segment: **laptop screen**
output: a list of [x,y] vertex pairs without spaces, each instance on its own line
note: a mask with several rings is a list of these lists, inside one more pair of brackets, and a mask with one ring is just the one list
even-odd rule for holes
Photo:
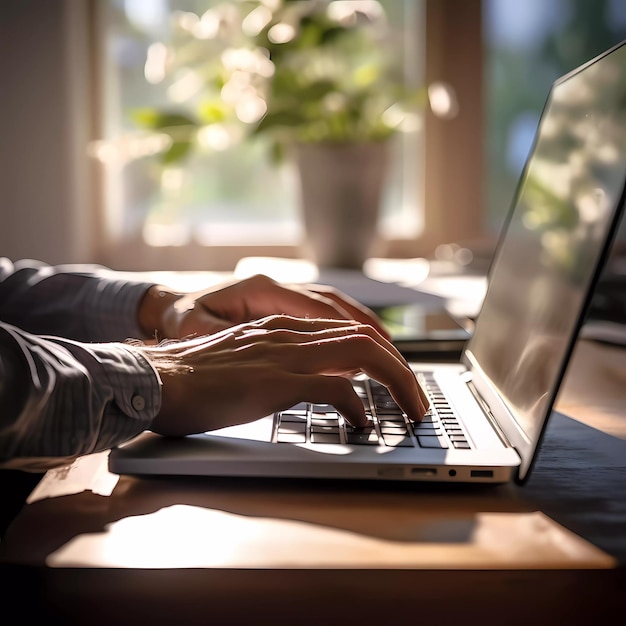
[[546,104],[531,153],[517,189],[512,210],[490,270],[488,291],[466,354],[470,367],[478,365],[492,389],[503,399],[527,442],[527,451],[533,452],[554,399],[592,284],[622,203],[626,176],[626,45],[622,45],[555,83]]

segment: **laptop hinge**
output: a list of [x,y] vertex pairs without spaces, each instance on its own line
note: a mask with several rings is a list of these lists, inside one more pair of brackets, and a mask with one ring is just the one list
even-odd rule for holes
[[513,447],[502,429],[498,423],[489,406],[480,395],[474,384],[471,380],[465,380],[466,384],[468,388],[481,408],[481,409],[487,418],[495,432],[502,442],[504,446],[511,448]]

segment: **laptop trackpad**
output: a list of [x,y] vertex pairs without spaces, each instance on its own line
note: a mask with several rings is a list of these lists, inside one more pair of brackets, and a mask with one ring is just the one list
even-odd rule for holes
[[254,440],[267,442],[271,442],[273,426],[273,414],[250,423],[234,426],[207,432],[207,435]]

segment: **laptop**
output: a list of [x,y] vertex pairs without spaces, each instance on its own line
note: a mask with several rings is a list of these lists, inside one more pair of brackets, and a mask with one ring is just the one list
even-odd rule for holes
[[409,361],[418,379],[431,398],[431,410],[419,425],[410,424],[381,385],[362,376],[354,379],[354,387],[369,411],[372,423],[365,429],[354,429],[329,405],[300,404],[250,424],[176,439],[145,433],[111,452],[108,465],[113,473],[145,475],[189,475],[495,483],[527,482],[578,335],[623,212],[626,184],[626,40],[555,82],[548,97],[530,154],[521,177],[489,271],[487,291],[471,337],[456,363]]

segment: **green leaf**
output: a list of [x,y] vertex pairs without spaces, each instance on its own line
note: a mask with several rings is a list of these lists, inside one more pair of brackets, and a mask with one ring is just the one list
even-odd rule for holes
[[327,94],[337,89],[337,87],[333,81],[327,80],[318,80],[316,81],[304,86],[301,91],[301,99],[307,102],[323,99]]
[[307,121],[305,117],[298,110],[282,110],[267,114],[258,124],[255,131],[257,133],[264,132],[272,128],[279,127],[296,127]]
[[186,157],[192,146],[192,142],[188,141],[175,141],[164,154],[161,161],[166,165],[175,163]]
[[162,164],[172,164],[180,161],[188,155],[193,145],[193,133],[198,126],[197,122],[188,116],[174,112],[163,112],[148,108],[134,110],[130,115],[137,126],[165,133],[171,138],[172,142],[169,148],[161,155]]
[[148,108],[134,110],[131,114],[132,120],[139,126],[156,130],[164,129],[169,127],[182,126],[189,126],[196,127],[197,123],[189,117],[180,113],[168,112],[164,112]]

